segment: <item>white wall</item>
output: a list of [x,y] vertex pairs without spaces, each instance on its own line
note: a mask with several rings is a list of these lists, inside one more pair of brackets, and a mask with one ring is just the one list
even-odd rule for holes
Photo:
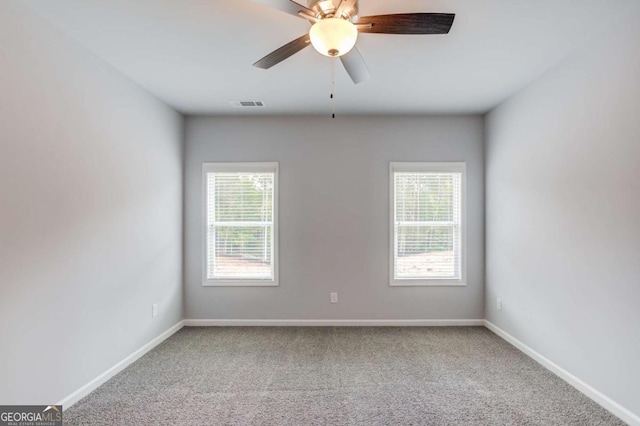
[[[481,117],[427,118],[339,117],[334,120],[328,117],[251,118],[188,118],[186,123],[185,222],[185,317],[191,319],[478,319],[483,317],[483,126]],[[388,285],[389,161],[466,161],[468,177],[468,283],[466,287],[393,288]],[[265,288],[225,288],[202,287],[201,180],[202,163],[209,161],[279,161],[280,286]],[[339,292],[339,304],[329,304],[329,291]]]
[[[640,409],[640,34],[638,9],[614,31],[598,37],[486,117],[487,272],[486,315],[489,320],[568,371],[638,415]],[[497,296],[505,303],[501,312],[495,309]]]
[[[181,257],[182,189],[182,117],[76,44],[17,1],[1,1],[0,7],[0,404],[51,404],[59,401],[182,319]],[[160,316],[151,319],[151,303],[159,302]]]

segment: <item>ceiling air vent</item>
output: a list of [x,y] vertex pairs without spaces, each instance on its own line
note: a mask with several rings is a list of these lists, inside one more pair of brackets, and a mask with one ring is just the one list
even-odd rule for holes
[[230,101],[229,103],[235,108],[256,107],[264,107],[265,105],[263,101]]

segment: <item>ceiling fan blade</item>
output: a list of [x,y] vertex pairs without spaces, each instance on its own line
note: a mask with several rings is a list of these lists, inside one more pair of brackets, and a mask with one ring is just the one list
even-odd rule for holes
[[454,20],[455,14],[439,13],[408,13],[406,14],[396,14],[369,16],[361,17],[357,22],[359,31],[364,33],[403,34],[447,34],[452,26]]
[[268,69],[303,49],[310,44],[309,34],[306,34],[286,44],[254,63],[253,66],[264,69]]
[[363,58],[358,49],[355,47],[346,54],[340,57],[342,63],[347,72],[355,84],[363,82],[370,78],[370,74],[367,66]]
[[265,5],[289,14],[307,19],[304,15],[315,18],[315,13],[310,9],[292,0],[253,0],[254,2]]

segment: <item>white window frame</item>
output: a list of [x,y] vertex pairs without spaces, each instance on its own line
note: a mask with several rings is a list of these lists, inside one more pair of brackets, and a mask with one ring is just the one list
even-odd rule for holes
[[[202,167],[202,285],[214,287],[239,286],[254,286],[258,287],[273,286],[279,286],[278,276],[279,266],[278,261],[279,257],[278,242],[278,188],[279,162],[205,162]],[[208,257],[207,248],[208,231],[207,208],[208,202],[207,173],[274,173],[273,206],[273,228],[272,232],[273,236],[273,279],[207,279]]]
[[[389,286],[466,286],[466,280],[466,162],[390,162],[389,173],[390,196],[389,241],[389,272]],[[461,208],[460,221],[460,278],[395,278],[395,180],[393,175],[397,172],[438,173],[461,173],[460,204]]]

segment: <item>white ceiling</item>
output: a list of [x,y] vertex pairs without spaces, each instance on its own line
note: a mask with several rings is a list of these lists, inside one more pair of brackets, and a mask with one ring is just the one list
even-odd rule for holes
[[[308,31],[309,24],[305,21],[248,0],[26,0],[29,5],[59,28],[168,104],[187,114],[330,114],[330,59],[322,56],[310,47],[268,70],[254,68],[251,64],[273,50]],[[455,12],[456,18],[449,36],[361,34],[357,44],[370,69],[371,80],[354,86],[340,63],[336,62],[336,113],[341,114],[418,114],[483,113],[500,103],[558,62],[578,46],[608,30],[638,0],[360,0],[360,16],[408,12]],[[268,106],[258,111],[252,108],[234,109],[228,101],[261,100]]]

